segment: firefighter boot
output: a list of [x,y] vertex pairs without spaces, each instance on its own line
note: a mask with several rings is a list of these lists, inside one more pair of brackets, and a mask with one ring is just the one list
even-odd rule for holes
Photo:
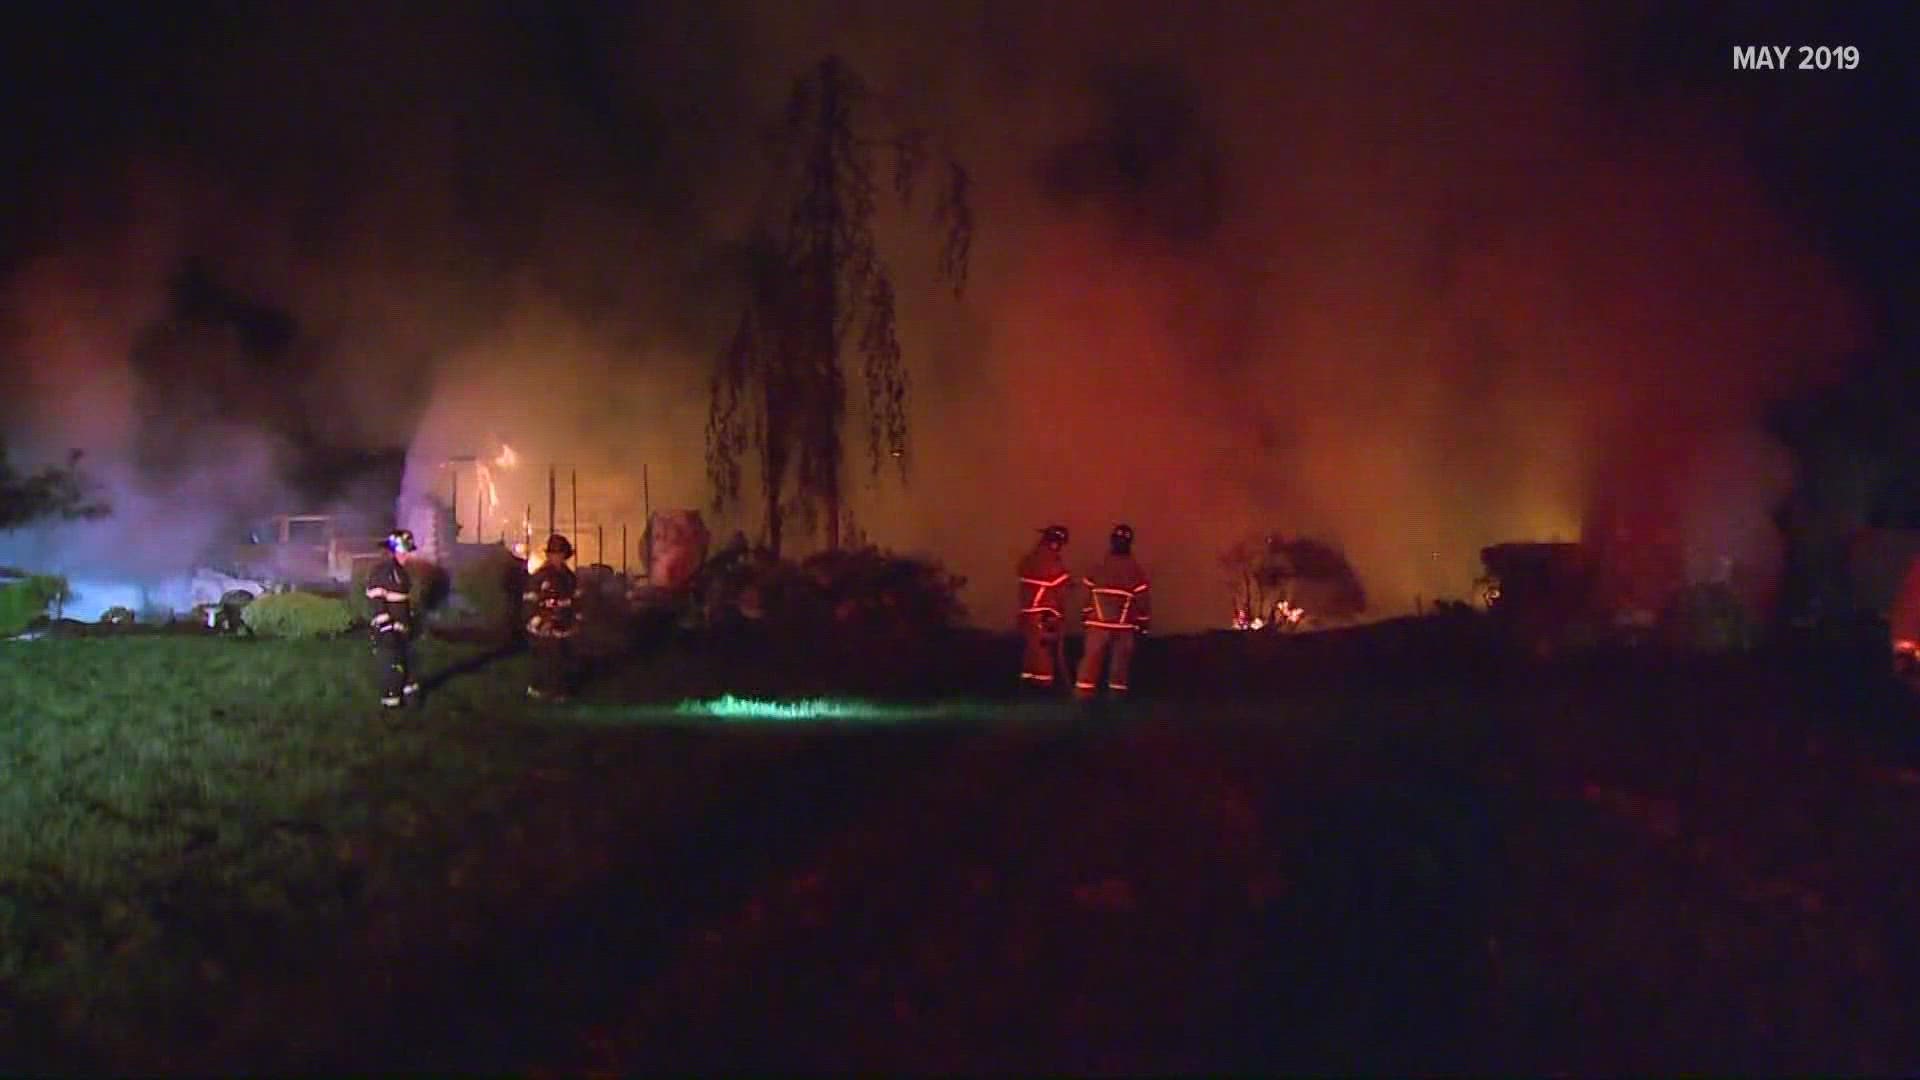
[[1084,649],[1077,675],[1074,691],[1077,700],[1090,701],[1097,695],[1099,680],[1108,658],[1108,652],[1116,632],[1105,628],[1093,627],[1086,631]]

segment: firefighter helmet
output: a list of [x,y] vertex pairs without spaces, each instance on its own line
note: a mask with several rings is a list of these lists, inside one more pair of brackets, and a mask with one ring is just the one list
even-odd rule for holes
[[412,532],[408,529],[400,528],[390,532],[385,540],[385,546],[391,551],[397,554],[417,551],[418,547]]
[[1057,546],[1063,546],[1067,544],[1069,539],[1069,530],[1064,525],[1049,525],[1041,531],[1042,541],[1047,544]]
[[573,546],[563,535],[553,534],[547,540],[544,551],[548,557],[568,558],[572,556],[574,552]]
[[1134,538],[1134,531],[1130,525],[1122,523],[1115,526],[1110,535],[1110,546],[1115,553],[1122,554],[1129,554]]

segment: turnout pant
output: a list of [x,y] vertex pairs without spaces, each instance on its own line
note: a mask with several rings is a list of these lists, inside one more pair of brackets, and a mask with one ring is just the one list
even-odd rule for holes
[[1090,626],[1086,631],[1085,650],[1080,663],[1075,689],[1076,696],[1089,697],[1096,693],[1104,660],[1108,662],[1108,689],[1116,693],[1127,692],[1130,663],[1135,644],[1136,632],[1131,629],[1122,630]]
[[373,647],[378,662],[382,705],[392,706],[401,704],[408,689],[414,685],[411,676],[412,649],[409,637],[405,631],[375,631]]
[[533,663],[529,688],[542,696],[566,696],[572,674],[572,641],[570,637],[535,636],[532,640]]
[[1056,662],[1061,639],[1061,620],[1049,612],[1033,612],[1021,614],[1020,627],[1024,643],[1024,650],[1021,677],[1023,684],[1042,687],[1053,687],[1056,677]]

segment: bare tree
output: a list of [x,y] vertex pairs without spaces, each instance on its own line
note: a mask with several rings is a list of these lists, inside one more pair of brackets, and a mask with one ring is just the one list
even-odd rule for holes
[[[870,471],[876,477],[889,457],[906,477],[908,462],[908,377],[896,331],[894,282],[876,250],[873,222],[879,203],[875,154],[891,156],[894,194],[906,206],[929,157],[929,133],[888,120],[875,132],[861,128],[861,119],[889,108],[840,58],[829,56],[796,83],[774,145],[774,203],[748,244],[751,270],[747,303],[735,333],[721,354],[712,384],[707,440],[708,464],[716,511],[740,500],[744,460],[757,456],[769,549],[780,552],[787,515],[797,512],[809,528],[824,516],[829,550],[839,548],[843,508],[844,425],[849,381],[842,356],[851,342],[862,364]],[[966,171],[949,156],[933,218],[941,232],[940,277],[959,294],[965,285],[973,228]]]

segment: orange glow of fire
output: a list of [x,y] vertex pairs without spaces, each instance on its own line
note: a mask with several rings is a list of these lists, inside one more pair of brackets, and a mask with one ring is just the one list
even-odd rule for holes
[[475,460],[476,476],[485,504],[480,525],[484,534],[488,523],[496,519],[500,511],[501,501],[497,482],[493,474],[493,468],[511,469],[519,464],[519,456],[510,445],[502,442],[500,453],[490,461]]
[[1298,627],[1305,621],[1307,614],[1305,609],[1282,598],[1275,603],[1270,617],[1250,617],[1245,606],[1236,606],[1231,628],[1237,630],[1260,630],[1269,628]]

